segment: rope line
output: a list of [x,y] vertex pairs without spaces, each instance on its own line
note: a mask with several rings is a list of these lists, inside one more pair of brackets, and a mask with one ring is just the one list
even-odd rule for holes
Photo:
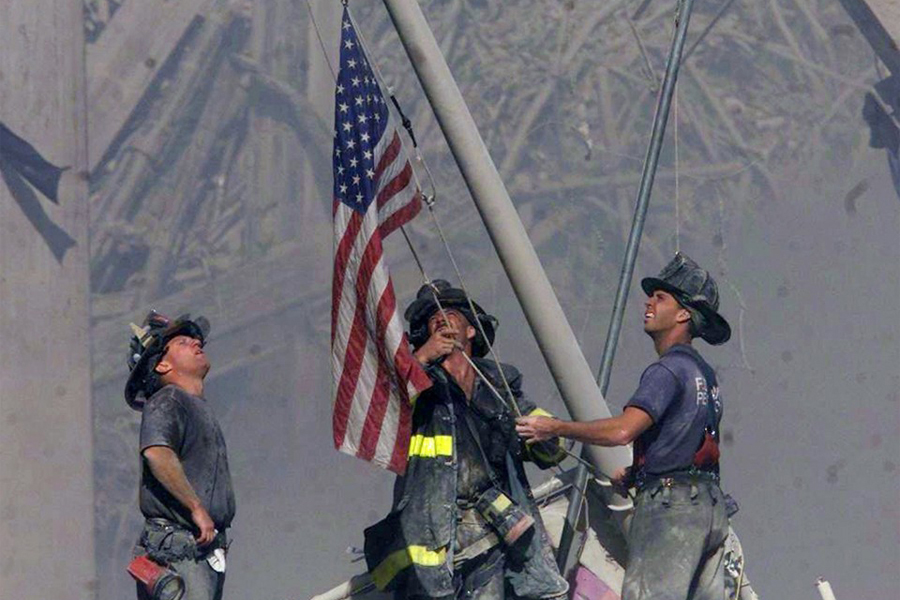
[[321,48],[323,55],[334,80],[337,81],[337,74],[332,65],[319,28],[314,15],[314,12],[311,6],[310,0],[305,0],[310,14],[311,21]]
[[[413,147],[412,154],[416,163],[422,166],[428,178],[431,194],[422,194],[427,204],[435,202],[437,195],[437,187],[431,170],[421,153],[414,133],[411,120],[405,115],[394,93],[393,86],[388,85],[370,49],[367,41],[361,31],[356,26],[356,22],[348,7],[347,12],[363,50],[369,61],[380,87],[387,92],[394,109],[388,106],[388,110],[395,112],[408,135]],[[417,171],[413,168],[412,173],[416,186],[419,190],[423,189]],[[408,146],[400,140],[404,147]],[[426,277],[426,284],[430,281]]]
[[675,198],[676,252],[680,252],[680,206],[679,183],[679,115],[678,106],[679,108],[678,83],[676,79],[674,91],[674,140],[675,172],[674,176],[675,186]]

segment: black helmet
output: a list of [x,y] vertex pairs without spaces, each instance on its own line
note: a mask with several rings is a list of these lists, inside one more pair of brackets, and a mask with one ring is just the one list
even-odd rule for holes
[[177,336],[184,335],[197,339],[204,344],[210,328],[209,321],[203,317],[192,320],[189,314],[185,314],[173,320],[151,309],[141,326],[130,323],[132,334],[127,361],[130,371],[124,394],[127,404],[135,410],[142,410],[145,398],[156,391],[153,384],[153,371],[168,342]]
[[684,254],[677,252],[674,258],[663,268],[658,277],[643,278],[640,285],[648,296],[659,289],[668,292],[684,307],[689,310],[694,328],[699,336],[709,343],[715,345],[723,344],[731,338],[731,328],[727,321],[718,313],[719,297],[716,283],[709,273]]
[[[499,324],[496,318],[488,314],[474,301],[470,304],[464,290],[452,287],[446,280],[439,279],[420,287],[415,300],[409,305],[404,314],[405,319],[409,322],[409,341],[416,350],[429,339],[428,326],[428,319],[439,310],[437,299],[445,310],[451,308],[462,313],[476,330],[472,350],[473,356],[480,357],[486,355],[495,337],[495,331]],[[481,327],[487,337],[486,342],[482,335]],[[475,313],[471,312],[474,306]]]

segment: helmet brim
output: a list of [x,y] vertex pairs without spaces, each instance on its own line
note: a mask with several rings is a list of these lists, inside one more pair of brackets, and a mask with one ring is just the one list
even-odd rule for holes
[[682,305],[686,308],[700,312],[704,319],[704,325],[699,334],[702,339],[712,345],[722,345],[731,338],[731,328],[727,320],[706,301],[694,301],[681,289],[661,279],[653,277],[648,277],[641,280],[641,287],[647,296],[651,296],[655,291],[662,290],[672,295]]

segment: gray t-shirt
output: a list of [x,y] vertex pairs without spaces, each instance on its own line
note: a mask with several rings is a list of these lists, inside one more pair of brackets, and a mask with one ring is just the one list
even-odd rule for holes
[[[156,392],[145,404],[141,423],[140,442],[141,456],[146,448],[153,446],[167,446],[178,455],[187,478],[218,529],[222,531],[231,524],[235,511],[235,501],[227,458],[225,441],[220,428],[208,404],[203,398],[192,395],[172,384]],[[146,460],[142,458],[142,477],[140,491],[140,510],[146,518],[165,518],[194,530],[189,511],[163,487],[151,472]]]
[[[722,407],[719,389],[713,371],[691,346],[679,345],[671,348],[644,371],[638,389],[626,405],[643,409],[653,420],[653,425],[638,437],[635,443],[635,465],[642,465],[646,474],[659,475],[691,467],[695,453],[703,442],[705,429],[708,418],[708,403],[713,401],[716,412],[716,426],[721,418]],[[709,374],[710,382],[704,371]]]

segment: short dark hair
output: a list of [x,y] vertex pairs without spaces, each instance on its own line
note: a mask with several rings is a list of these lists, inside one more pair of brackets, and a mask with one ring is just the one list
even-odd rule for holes
[[705,324],[705,319],[701,313],[682,302],[678,295],[669,292],[673,297],[682,309],[687,310],[690,315],[690,319],[688,323],[689,329],[689,335],[693,338],[701,337],[701,332]]

